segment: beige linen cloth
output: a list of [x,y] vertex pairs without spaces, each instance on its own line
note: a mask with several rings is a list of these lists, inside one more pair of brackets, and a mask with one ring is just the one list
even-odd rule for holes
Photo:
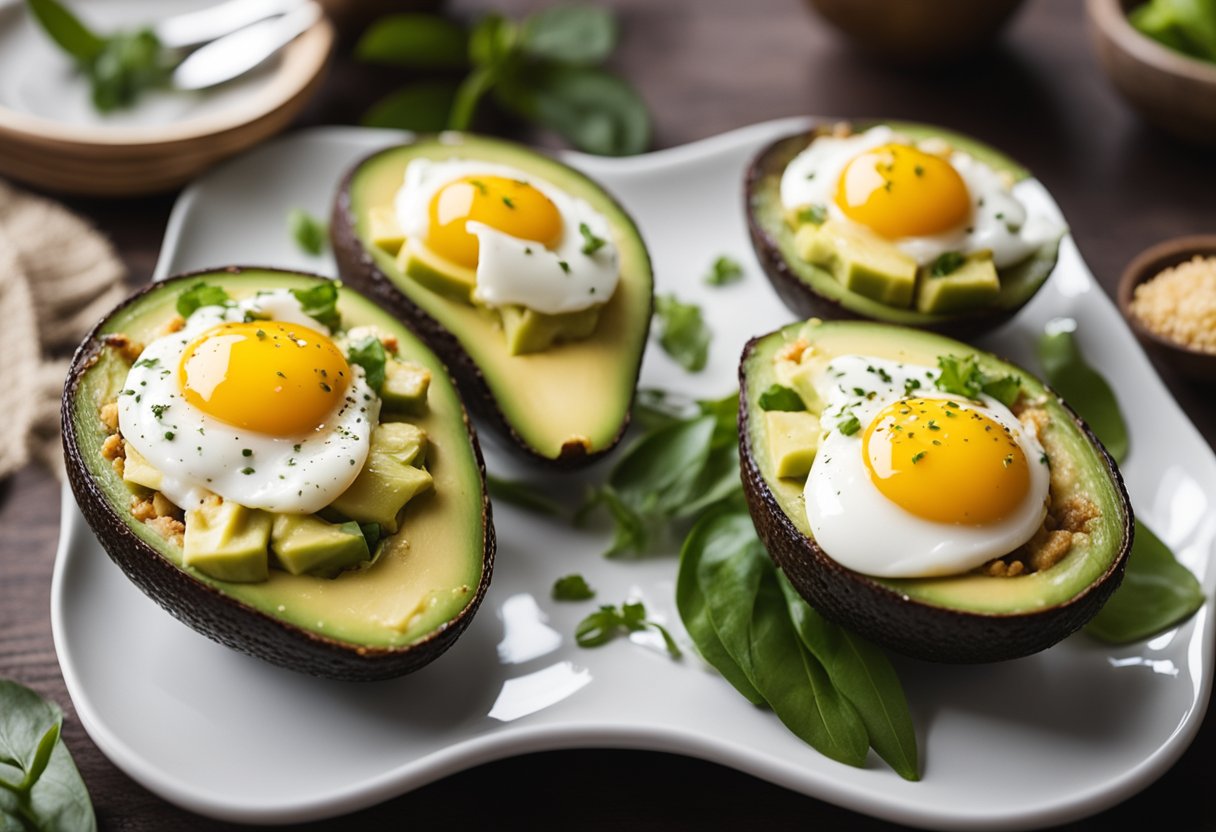
[[18,190],[0,179],[0,418],[9,429],[0,445],[0,480],[33,459],[41,460],[62,478],[59,404],[70,353],[86,332],[126,294],[123,282],[125,269],[108,241],[89,224],[54,201]]

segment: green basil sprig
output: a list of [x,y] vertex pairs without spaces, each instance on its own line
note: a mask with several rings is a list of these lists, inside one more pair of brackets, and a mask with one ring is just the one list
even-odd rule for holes
[[16,682],[0,679],[0,830],[52,832],[95,832],[97,825],[89,795],[69,752],[61,739],[62,713],[58,706]]
[[583,619],[576,627],[575,638],[578,645],[583,648],[600,646],[610,641],[619,634],[654,629],[662,636],[666,650],[672,658],[680,658],[682,653],[672,636],[663,626],[647,618],[644,605],[640,602],[624,603],[618,608],[611,605],[604,605]]
[[683,302],[671,294],[655,296],[655,314],[659,324],[658,342],[665,352],[689,372],[700,372],[707,364],[712,333],[704,320],[701,309],[697,304]]
[[607,9],[590,5],[564,5],[542,10],[516,22],[495,14],[484,15],[470,30],[443,17],[421,14],[388,15],[371,26],[356,46],[355,55],[363,61],[422,70],[468,70],[463,80],[432,80],[406,86],[377,103],[363,118],[366,125],[423,131],[469,129],[483,100],[488,97],[502,110],[560,134],[578,149],[602,155],[628,155],[643,152],[650,142],[651,120],[643,100],[630,84],[601,66],[616,46],[618,32],[615,16]]

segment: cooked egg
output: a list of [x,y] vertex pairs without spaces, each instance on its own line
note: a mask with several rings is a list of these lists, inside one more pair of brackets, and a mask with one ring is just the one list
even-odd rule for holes
[[990,251],[996,268],[1004,268],[1022,261],[1063,231],[1047,217],[1030,216],[1017,194],[1019,184],[1012,184],[1005,175],[963,151],[947,150],[943,142],[931,140],[915,143],[884,125],[846,137],[819,136],[786,167],[780,186],[782,205],[791,212],[809,206],[822,206],[829,218],[861,226],[883,237],[924,266],[946,252]]
[[927,577],[962,573],[1015,550],[1037,532],[1046,514],[1049,484],[1048,462],[1033,430],[1024,426],[1004,405],[987,395],[976,401],[941,392],[936,386],[938,370],[863,356],[838,356],[826,365],[821,381],[826,400],[821,422],[826,431],[804,488],[807,517],[816,542],[835,560],[854,571],[881,577]]
[[119,425],[124,438],[163,475],[162,493],[180,508],[192,507],[212,492],[247,507],[286,513],[313,513],[332,502],[351,484],[367,459],[371,428],[379,418],[380,400],[366,382],[363,368],[350,363],[325,326],[305,314],[290,290],[266,292],[237,303],[202,307],[189,316],[183,329],[150,342],[130,370],[119,400]]
[[458,159],[443,161],[415,159],[409,163],[395,203],[398,222],[406,237],[415,239],[443,258],[476,273],[475,299],[490,306],[517,304],[547,314],[573,312],[607,302],[619,283],[618,255],[607,219],[590,205],[543,180],[510,166]]

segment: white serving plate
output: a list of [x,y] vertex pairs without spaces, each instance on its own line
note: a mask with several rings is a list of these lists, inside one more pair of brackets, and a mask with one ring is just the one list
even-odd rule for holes
[[[91,738],[114,763],[159,796],[201,814],[244,822],[292,822],[346,813],[492,759],[556,748],[621,747],[675,752],[711,760],[848,808],[902,823],[952,829],[1017,829],[1064,822],[1112,806],[1160,776],[1182,753],[1201,724],[1212,684],[1213,621],[1210,608],[1147,643],[1112,649],[1080,634],[1039,655],[997,665],[959,668],[898,659],[925,762],[922,782],[904,782],[873,755],[863,770],[834,763],[792,737],[770,712],[752,707],[695,656],[674,607],[675,554],[640,560],[604,560],[608,529],[581,530],[498,503],[494,506],[499,548],[492,588],[467,634],[443,658],[412,676],[373,685],[322,681],[284,671],[221,647],[181,625],[129,583],[104,553],[66,491],[52,595],[54,639],[69,692]],[[654,256],[658,289],[700,302],[716,335],[706,371],[689,376],[652,345],[644,362],[642,384],[708,397],[732,390],[741,346],[748,337],[790,321],[752,257],[744,225],[741,185],[746,162],[765,142],[806,125],[799,119],[752,126],[688,146],[627,159],[565,156],[617,194],[639,223]],[[1050,318],[1072,316],[1087,355],[1114,384],[1129,421],[1134,446],[1124,472],[1135,507],[1213,594],[1216,572],[1209,566],[1216,538],[1216,459],[1159,379],[1068,238],[1055,275],[1020,316],[982,345],[1034,368],[1032,341]],[[401,139],[399,132],[323,127],[280,139],[217,169],[183,194],[172,215],[156,276],[228,264],[273,265],[334,273],[332,260],[313,260],[294,248],[284,218],[296,206],[326,217],[339,176],[356,158]],[[648,633],[588,651],[573,644],[573,626],[596,603],[617,603],[637,597],[690,648],[682,661],[672,661]],[[577,570],[599,590],[596,602],[559,604],[548,598],[553,579]],[[726,252],[746,264],[747,278],[734,286],[710,288],[700,280],[715,256]],[[508,476],[521,475],[483,430],[489,469]],[[1041,187],[1033,196],[1045,211],[1059,211]],[[579,487],[555,478],[556,491]]]

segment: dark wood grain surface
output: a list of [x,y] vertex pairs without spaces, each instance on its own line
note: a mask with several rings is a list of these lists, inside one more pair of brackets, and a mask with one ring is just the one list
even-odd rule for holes
[[[1188,233],[1216,231],[1216,166],[1212,154],[1177,144],[1140,123],[1107,85],[1093,56],[1080,0],[1040,0],[1028,3],[997,46],[981,60],[925,74],[885,67],[854,53],[796,0],[620,0],[624,39],[614,64],[637,83],[656,117],[656,147],[677,145],[761,120],[796,114],[896,117],[940,123],[996,144],[1032,168],[1061,203],[1083,256],[1108,292],[1131,257],[1154,242]],[[701,761],[657,753],[588,750],[536,754],[484,765],[352,816],[306,827],[313,829],[439,828],[750,829],[891,829],[895,827]],[[68,718],[65,736],[89,787],[103,828],[111,830],[195,830],[229,828],[170,806],[137,785],[101,755],[75,719],[56,661],[49,621],[49,593],[59,517],[59,487],[48,473],[31,466],[0,485],[0,676],[18,679],[65,706]],[[1216,829],[1216,803],[1210,797],[1216,766],[1216,717],[1208,718],[1191,748],[1165,777],[1119,806],[1072,827],[1091,831],[1127,826]],[[130,201],[66,200],[112,238],[137,283],[146,280],[154,265],[173,195]],[[353,121],[368,103],[404,76],[358,67],[339,54],[322,93],[300,121],[304,125]],[[1170,388],[1210,443],[1216,442],[1216,400],[1212,388],[1192,384],[1163,371]],[[452,8],[465,15],[491,5],[513,13],[539,4],[457,2]]]

